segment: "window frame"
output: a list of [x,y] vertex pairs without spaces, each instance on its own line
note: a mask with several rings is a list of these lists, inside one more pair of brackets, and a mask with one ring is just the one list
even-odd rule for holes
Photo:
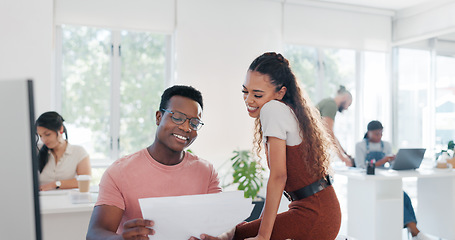
[[[355,59],[355,70],[354,89],[349,89],[353,95],[353,104],[355,108],[350,108],[349,110],[354,110],[354,142],[346,143],[341,143],[347,152],[354,155],[355,151],[355,144],[362,139],[368,122],[364,122],[363,115],[361,115],[364,109],[363,101],[365,89],[364,90],[365,82],[365,54],[373,51],[362,51],[353,49],[337,48],[327,48],[297,44],[291,44],[285,43],[284,50],[289,45],[306,47],[316,49],[317,57],[316,67],[318,68],[318,73],[316,85],[316,95],[314,104],[326,97],[333,97],[336,93],[327,92],[324,88],[324,82],[328,80],[325,75],[324,61],[326,57],[324,51],[329,49],[344,50],[349,50],[354,51]],[[387,84],[387,88],[390,92],[391,98],[393,93],[390,71],[390,54],[386,52],[379,52],[385,54],[385,70],[384,68]],[[389,114],[385,114],[385,119],[381,120],[386,123],[390,123],[391,127],[388,127],[385,134],[389,136],[389,139],[393,140],[392,129],[392,100],[386,102],[386,109],[388,109]]]
[[[102,28],[111,32],[111,59],[110,63],[111,97],[109,101],[110,103],[110,116],[109,120],[110,124],[110,150],[107,158],[103,159],[95,159],[91,158],[91,164],[92,168],[105,168],[107,167],[120,157],[120,102],[121,98],[120,91],[122,60],[120,53],[121,49],[121,35],[122,31],[136,31],[132,29],[117,29],[106,27]],[[62,25],[60,24],[55,26],[56,30],[55,40],[56,46],[55,51],[54,70],[55,74],[52,92],[54,93],[55,108],[57,112],[62,112],[62,87],[62,61],[63,57],[62,53],[63,39],[62,35],[63,33]],[[174,61],[175,37],[173,33],[167,33],[152,31],[140,31],[155,34],[163,34],[165,38],[165,66],[164,87],[166,88],[174,84]],[[83,25],[71,24],[67,24],[73,26],[81,26]],[[95,27],[93,26],[83,26],[86,27]]]
[[429,75],[426,82],[427,90],[427,96],[426,101],[429,115],[428,118],[427,127],[422,126],[422,147],[425,147],[427,150],[425,154],[426,157],[432,158],[442,150],[447,150],[447,143],[441,143],[437,142],[436,125],[437,120],[436,117],[436,95],[438,80],[438,57],[442,56],[454,58],[455,60],[455,50],[448,50],[451,49],[455,49],[455,42],[433,38],[432,38],[415,45],[411,44],[402,46],[396,46],[392,48],[392,66],[393,70],[392,81],[394,94],[393,105],[393,127],[394,125],[393,138],[397,147],[402,147],[399,141],[398,122],[398,112],[400,108],[398,100],[400,96],[399,87],[400,78],[399,74],[400,53],[400,49],[413,50],[427,52],[429,55],[429,61],[428,65],[429,71]]

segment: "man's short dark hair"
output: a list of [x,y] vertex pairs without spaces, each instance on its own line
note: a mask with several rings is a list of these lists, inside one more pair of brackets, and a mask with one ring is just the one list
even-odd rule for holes
[[168,107],[168,103],[171,97],[176,96],[181,96],[186,97],[195,101],[198,102],[202,109],[203,109],[203,101],[201,92],[191,86],[178,85],[174,85],[174,86],[167,88],[163,93],[161,97],[161,100],[159,110],[162,111],[161,109],[165,109]]

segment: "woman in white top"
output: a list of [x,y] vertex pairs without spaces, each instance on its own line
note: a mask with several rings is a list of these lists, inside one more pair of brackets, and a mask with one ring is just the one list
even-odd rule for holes
[[[40,190],[44,191],[56,189],[64,189],[77,188],[78,184],[76,178],[77,175],[91,175],[91,171],[90,160],[88,154],[83,147],[69,144],[67,140],[68,138],[67,132],[65,127],[63,124],[64,119],[56,112],[44,112],[36,121],[36,130],[43,144],[39,151],[38,159],[39,163],[39,172]],[[63,137],[63,132],[65,135],[66,140]]]
[[[298,84],[287,60],[281,54],[273,52],[267,52],[256,58],[249,67],[242,87],[243,97],[249,116],[255,119],[256,126],[254,142],[255,148],[258,155],[262,147],[265,151],[270,172],[267,184],[266,199],[261,218],[238,226],[234,229],[216,238],[205,235],[200,236],[205,240],[213,239],[256,240],[280,240],[284,239],[313,240],[332,240],[336,238],[341,225],[341,215],[340,206],[329,175],[330,169],[330,159],[327,151],[330,147],[329,139],[316,108],[311,104]],[[287,211],[278,214],[278,209],[283,193],[291,202]]]

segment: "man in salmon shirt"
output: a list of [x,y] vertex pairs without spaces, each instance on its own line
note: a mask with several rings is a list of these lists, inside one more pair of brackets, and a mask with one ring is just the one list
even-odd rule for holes
[[154,221],[142,218],[138,199],[143,198],[215,193],[221,192],[218,176],[212,164],[184,150],[197,138],[198,131],[203,125],[201,120],[203,105],[201,93],[192,87],[188,86],[172,86],[163,92],[159,109],[156,113],[156,122],[157,128],[154,142],[148,147],[130,155],[121,158],[114,162],[105,172],[99,185],[99,195],[92,214],[86,239],[148,239],[147,235],[151,235],[155,233],[153,229]]

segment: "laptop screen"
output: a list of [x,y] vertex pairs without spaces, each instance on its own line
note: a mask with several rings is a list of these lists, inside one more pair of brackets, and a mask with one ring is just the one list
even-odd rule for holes
[[402,148],[404,149],[399,149],[399,150],[393,162],[392,161],[391,169],[396,170],[408,170],[415,169],[419,168],[424,156],[426,149],[422,148]]

